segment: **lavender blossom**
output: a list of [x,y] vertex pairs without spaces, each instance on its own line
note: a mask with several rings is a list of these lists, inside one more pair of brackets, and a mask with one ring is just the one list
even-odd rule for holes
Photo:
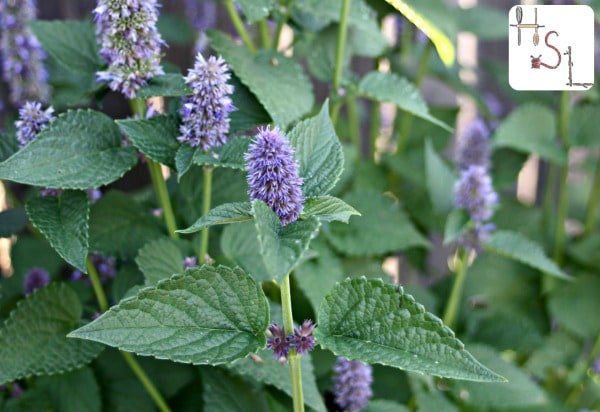
[[351,361],[339,356],[333,369],[335,373],[334,380],[334,388],[335,402],[343,411],[352,412],[358,412],[365,408],[372,394],[371,386],[372,380],[372,366],[358,361]]
[[[90,257],[91,261],[98,273],[101,283],[106,283],[109,279],[113,279],[116,275],[116,263],[115,258],[111,257],[105,257],[99,254],[92,254]],[[78,281],[84,278],[84,273],[77,269],[72,272],[70,280],[74,281]],[[86,279],[88,281],[90,280]]]
[[19,110],[19,119],[15,123],[17,130],[17,139],[21,148],[34,139],[38,133],[46,127],[55,118],[53,114],[54,110],[52,106],[48,107],[46,110],[42,110],[41,103],[37,102],[27,101]]
[[160,65],[161,53],[161,46],[165,44],[157,30],[156,25],[158,17],[158,5],[156,0],[99,0],[97,7],[93,11],[96,24],[96,31],[101,44],[100,55],[108,65],[107,69],[96,73],[98,81],[107,82],[112,90],[121,92],[129,99],[134,98],[140,87],[153,77],[165,73]]
[[45,197],[58,197],[62,195],[64,191],[61,189],[46,188],[42,188],[40,191],[40,196]]
[[311,335],[316,326],[311,320],[305,320],[301,326],[294,328],[294,334],[290,338],[291,343],[296,350],[297,354],[302,354],[306,353],[310,351],[314,348],[315,342],[315,338]]
[[184,269],[190,268],[198,266],[197,258],[194,256],[188,256],[190,257],[185,257],[183,261],[183,265]]
[[194,95],[183,98],[183,105],[181,109],[182,123],[180,130],[181,135],[177,140],[195,147],[200,146],[204,151],[226,144],[230,124],[229,113],[235,110],[230,96],[233,92],[233,86],[226,83],[230,79],[229,68],[221,57],[216,58],[212,56],[206,61],[199,52],[193,68],[189,70],[185,80],[192,90]]
[[477,222],[472,225],[472,227],[466,230],[459,236],[458,241],[465,249],[469,250],[473,250],[477,252],[481,251],[481,246],[488,241],[491,234],[496,228],[495,224],[488,223],[484,224]]
[[600,357],[597,357],[592,363],[591,369],[594,374],[600,375]]
[[13,382],[11,390],[10,395],[12,399],[17,399],[21,397],[23,393],[23,390],[20,385],[16,382]]
[[478,222],[482,222],[490,219],[493,214],[493,207],[497,204],[498,200],[497,194],[493,190],[491,179],[484,167],[476,165],[474,165],[463,171],[459,180],[456,184],[454,190],[456,208],[467,210],[472,220]]
[[268,330],[271,335],[272,336],[267,338],[267,343],[266,347],[274,351],[274,355],[275,359],[287,359],[287,356],[291,347],[290,337],[286,337],[285,330],[277,324],[273,323],[268,328]]
[[271,130],[267,127],[259,130],[254,142],[250,145],[245,157],[249,189],[248,193],[251,200],[259,199],[265,202],[279,217],[284,226],[297,220],[303,208],[303,196],[301,190],[303,180],[299,177],[298,164],[293,158],[294,152],[289,143],[277,127]]
[[475,119],[467,128],[457,143],[455,155],[455,162],[459,171],[465,170],[474,165],[481,166],[488,171],[490,164],[490,154],[489,139],[490,131],[482,119]]
[[35,267],[25,274],[23,286],[24,286],[24,294],[28,295],[36,289],[44,287],[50,283],[50,277],[49,273],[45,270],[39,267]]
[[48,74],[42,63],[46,56],[39,42],[27,26],[27,22],[36,18],[35,0],[0,0],[0,48],[2,60],[3,78],[9,85],[11,103],[20,106],[26,101],[33,100],[47,101],[49,94],[49,88],[47,82]]
[[93,188],[91,188],[86,190],[86,193],[89,199],[91,204],[95,203],[98,200],[102,197],[102,193],[99,189]]

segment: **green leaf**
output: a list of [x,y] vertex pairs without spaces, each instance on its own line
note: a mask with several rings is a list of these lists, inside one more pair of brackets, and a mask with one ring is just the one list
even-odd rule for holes
[[156,285],[159,281],[170,277],[174,274],[183,272],[183,261],[184,257],[179,247],[175,244],[173,240],[166,238],[161,238],[153,241],[149,242],[141,248],[135,260],[140,271],[144,274],[145,282],[146,286]]
[[461,381],[449,382],[454,396],[463,400],[466,404],[494,410],[500,409],[509,410],[520,407],[539,405],[547,403],[546,395],[539,386],[516,366],[506,361],[495,351],[485,345],[472,345],[468,348],[476,357],[506,378],[507,382],[497,383],[491,383],[484,385],[478,383]]
[[226,226],[220,240],[220,246],[223,253],[227,258],[242,268],[259,282],[267,281],[271,279],[263,261],[260,250],[260,246],[257,241],[258,235],[254,222],[246,222],[239,224]]
[[9,209],[1,212],[0,213],[0,237],[9,237],[15,234],[21,230],[26,226],[28,221],[28,217],[23,207]]
[[269,15],[270,10],[272,9],[275,4],[275,0],[236,0],[245,16],[246,21],[250,24],[254,23]]
[[99,49],[96,37],[94,25],[87,21],[65,20],[44,21],[42,20],[32,20],[28,24],[35,36],[42,45],[44,50],[57,62],[69,70],[84,73],[94,73],[99,70],[104,64],[99,55]]
[[271,50],[260,50],[256,55],[252,55],[245,47],[237,45],[222,33],[217,31],[210,31],[211,46],[225,59],[239,78],[254,94],[270,115],[277,125],[285,126],[298,119],[312,108],[314,100],[311,83],[300,65],[295,61]]
[[225,167],[242,170],[245,170],[245,163],[244,156],[248,149],[250,143],[250,139],[241,137],[237,137],[230,140],[222,146],[211,150],[211,154],[198,149],[195,153],[192,159],[193,163],[199,165],[209,165],[217,167]]
[[569,122],[570,128],[570,141],[575,146],[582,146],[590,148],[600,146],[600,139],[597,138],[598,130],[600,130],[600,117],[598,113],[600,106],[596,105],[583,105],[579,104],[573,107],[571,122]]
[[267,411],[268,409],[266,399],[263,392],[245,382],[241,379],[222,369],[215,367],[206,366],[199,369],[202,378],[203,390],[204,410],[215,412],[226,412]]
[[359,279],[349,279],[337,285],[321,304],[318,314],[318,327],[314,333],[321,347],[333,351],[336,355],[368,363],[377,363],[426,374],[449,378],[491,382],[499,382],[505,380],[482,365],[468,352],[450,329],[444,325],[440,319],[428,312],[410,296],[394,285],[385,284],[380,280],[368,280],[364,277]]
[[88,235],[89,201],[86,194],[81,191],[66,191],[59,197],[48,196],[44,197],[36,197],[27,202],[26,209],[32,223],[48,240],[57,253],[73,266],[86,273],[86,258],[88,254]]
[[597,305],[598,290],[600,290],[600,278],[595,274],[584,274],[576,277],[574,282],[554,289],[551,293],[549,303],[549,310],[552,317],[560,322],[561,326],[577,335],[585,339],[595,339],[600,333],[600,317],[596,316],[591,316],[591,314],[596,313]]
[[329,115],[329,105],[327,100],[323,105],[319,114],[297,124],[289,134],[289,141],[295,152],[295,158],[299,164],[299,174],[304,179],[302,190],[305,197],[326,195],[336,185],[343,171],[344,159],[342,147],[337,137]]
[[494,148],[508,147],[527,154],[534,153],[545,159],[561,165],[565,164],[567,160],[566,152],[556,145],[554,140],[556,136],[556,125],[554,113],[549,109],[541,105],[532,103],[528,103],[520,106],[511,113],[495,132],[493,138],[493,144]]
[[411,391],[414,397],[415,402],[418,407],[417,412],[439,411],[450,412],[459,412],[459,410],[449,399],[445,397],[443,392],[439,389],[431,377],[419,375],[414,373],[407,373]]
[[94,343],[66,339],[65,335],[78,324],[82,311],[81,303],[75,292],[64,284],[53,284],[36,290],[20,302],[0,330],[0,382],[5,383],[36,375],[48,375],[69,371],[85,365],[97,356],[103,347]]
[[15,153],[19,150],[19,144],[14,133],[0,133],[0,162],[4,161]]
[[352,192],[343,197],[344,201],[362,212],[362,216],[351,220],[349,224],[335,223],[330,224],[329,231],[323,231],[327,238],[336,249],[345,254],[356,256],[364,256],[384,254],[390,252],[407,249],[413,247],[429,247],[429,241],[417,231],[406,214],[398,204],[391,199],[376,191],[365,190]]
[[489,252],[518,261],[552,276],[565,280],[573,280],[567,275],[551,260],[546,256],[541,246],[537,243],[525,237],[518,232],[506,231],[499,231],[492,234],[490,238],[484,245],[484,249]]
[[371,71],[360,82],[358,86],[359,93],[377,101],[390,102],[394,104],[403,110],[433,123],[451,132],[452,128],[431,115],[425,101],[421,96],[418,90],[408,80],[393,73],[386,73],[375,71]]
[[271,122],[271,118],[262,105],[247,87],[243,84],[234,73],[228,83],[233,86],[234,91],[231,97],[233,104],[236,110],[230,113],[230,136],[241,133],[253,128],[258,125],[269,123]]
[[128,119],[116,121],[123,133],[126,134],[136,148],[149,158],[159,163],[175,168],[175,158],[180,145],[177,139],[179,135],[179,122],[177,117],[172,115],[159,115],[144,119]]
[[205,215],[200,218],[191,226],[185,229],[176,231],[180,233],[194,233],[211,226],[243,222],[245,221],[252,220],[252,205],[248,202],[237,202],[220,205],[212,209]]
[[245,356],[266,344],[265,330],[269,322],[268,302],[259,285],[239,268],[233,270],[223,266],[216,267],[204,266],[200,268],[189,269],[183,274],[179,274],[161,282],[155,287],[142,289],[137,296],[123,300],[96,320],[69,334],[69,336],[101,342],[131,352],[179,362],[198,364],[217,364],[226,363]]
[[367,412],[410,412],[410,410],[405,406],[393,401],[389,400],[379,399],[371,400],[362,411]]
[[188,87],[182,75],[178,73],[167,73],[162,75],[156,76],[150,79],[147,84],[141,87],[138,91],[136,97],[139,98],[148,98],[157,96],[174,97],[187,96],[193,94],[192,90]]
[[340,221],[346,223],[348,223],[351,216],[356,215],[360,216],[360,213],[340,199],[330,196],[319,196],[306,199],[303,210],[303,215],[310,217],[311,216],[317,217],[321,221],[329,222],[334,221]]
[[[248,379],[258,382],[276,387],[291,397],[292,395],[292,387],[290,377],[289,363],[281,364],[273,358],[272,351],[268,350],[261,350],[257,354],[260,361],[256,362],[255,360],[250,358],[240,359],[226,366],[230,370],[236,374]],[[323,401],[316,384],[310,355],[306,354],[301,357],[300,361],[302,373],[302,384],[304,392],[304,400],[305,404],[316,411],[326,411]]]
[[454,195],[453,191],[454,187],[455,179],[454,173],[434,150],[430,140],[427,140],[425,147],[425,168],[427,187],[430,199],[434,209],[439,214],[445,214],[451,211],[454,207]]
[[193,43],[198,33],[190,24],[190,16],[186,16],[167,13],[161,13],[156,24],[158,30],[165,42],[170,45],[187,46]]
[[45,389],[48,394],[54,409],[54,410],[64,412],[98,412],[102,411],[100,389],[93,372],[91,368],[84,367],[68,373],[61,374],[50,377],[42,377],[35,383]]
[[[440,1],[432,1],[424,2],[413,0],[385,0],[404,15],[405,18],[426,34],[428,38],[432,41],[443,63],[448,67],[453,65],[455,57],[455,48],[450,38],[436,25],[448,20],[448,8]],[[431,13],[435,12],[436,16]]]
[[175,168],[178,174],[178,180],[180,180],[183,175],[188,172],[193,163],[192,160],[194,155],[197,148],[184,144],[178,148],[175,158]]
[[144,208],[130,196],[122,192],[111,191],[106,194],[92,206],[90,216],[90,250],[111,256],[126,258],[132,258],[136,256],[139,249],[149,241],[160,237],[164,234],[159,220],[151,215],[150,210]]
[[467,211],[463,209],[453,209],[448,215],[446,220],[446,224],[444,230],[444,244],[447,244],[457,239],[463,232],[470,221],[470,218]]
[[121,147],[121,132],[112,119],[102,113],[89,110],[75,110],[61,115],[46,128],[31,142],[4,162],[0,163],[0,178],[21,183],[52,188],[73,189],[84,189],[106,185],[118,179],[136,164],[138,159],[134,147]]
[[279,282],[299,264],[308,248],[310,241],[318,232],[320,221],[316,218],[312,217],[305,220],[301,220],[282,226],[279,218],[266,203],[256,199],[252,204],[252,210],[254,215],[261,255],[269,277]]

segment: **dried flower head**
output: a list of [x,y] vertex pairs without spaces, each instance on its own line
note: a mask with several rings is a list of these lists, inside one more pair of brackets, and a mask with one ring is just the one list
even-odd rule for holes
[[233,92],[233,87],[226,82],[230,79],[229,69],[225,62],[222,58],[212,56],[206,61],[200,53],[196,57],[195,66],[190,70],[184,79],[193,92],[192,96],[183,97],[183,105],[181,109],[182,123],[180,130],[181,135],[177,140],[195,147],[199,146],[205,151],[222,145],[226,142],[230,123],[229,114],[235,110],[230,96]]
[[47,83],[48,75],[42,63],[46,56],[40,44],[27,26],[27,22],[36,18],[35,0],[0,0],[0,47],[3,70],[3,78],[8,83],[10,92],[10,100],[17,106],[21,106],[25,101],[32,100],[47,101],[49,94],[49,88]]
[[294,334],[290,336],[291,343],[296,350],[297,354],[302,354],[306,353],[310,351],[314,348],[315,342],[315,338],[311,335],[316,326],[311,320],[305,320],[301,326],[294,328]]
[[263,200],[277,214],[284,225],[296,221],[302,211],[304,198],[301,190],[303,181],[299,176],[298,165],[294,158],[294,152],[287,139],[283,136],[278,128],[271,129],[267,127],[259,130],[245,157],[250,200]]
[[455,155],[455,162],[458,170],[462,171],[473,165],[481,166],[487,170],[490,166],[490,154],[489,139],[490,131],[482,119],[475,119],[467,128],[457,143]]
[[267,343],[266,347],[274,351],[274,359],[287,359],[287,356],[291,347],[290,337],[286,337],[285,330],[277,324],[273,323],[268,327],[268,331],[272,336],[267,338]]
[[21,148],[34,139],[38,133],[46,127],[54,118],[53,114],[54,110],[52,106],[51,106],[44,110],[43,110],[40,102],[27,101],[19,110],[19,119],[15,123],[17,130],[16,136]]
[[100,55],[109,66],[106,70],[97,72],[97,81],[106,82],[112,90],[121,92],[128,98],[134,98],[139,88],[151,78],[164,73],[160,65],[161,53],[160,49],[164,43],[156,27],[158,16],[158,5],[156,0],[99,0],[96,7],[93,11],[96,24],[96,31],[101,44]]
[[493,214],[493,207],[497,204],[498,200],[497,194],[493,190],[491,179],[484,167],[475,165],[468,168],[462,172],[459,180],[456,184],[454,190],[456,208],[467,210],[472,220],[478,222],[483,222],[490,219]]
[[36,289],[44,287],[50,283],[50,277],[49,273],[45,270],[39,267],[35,267],[25,274],[23,286],[24,286],[24,294],[27,295],[31,293]]
[[371,386],[372,382],[372,366],[358,361],[351,361],[339,356],[334,367],[334,390],[335,402],[343,411],[352,412],[357,412],[365,408],[372,394]]

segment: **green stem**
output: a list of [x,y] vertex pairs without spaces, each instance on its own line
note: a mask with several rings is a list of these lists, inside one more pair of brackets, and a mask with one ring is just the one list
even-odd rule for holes
[[[551,218],[553,214],[554,201],[553,200],[556,183],[557,174],[556,173],[556,166],[551,163],[548,166],[548,170],[545,189],[543,203],[542,228],[548,228],[556,222],[552,222]],[[550,230],[546,229],[544,232],[545,235],[548,235],[553,232],[553,225]]]
[[247,48],[252,54],[256,54],[256,49],[248,33],[245,28],[243,23],[235,9],[234,5],[232,0],[225,0],[225,5],[231,20],[236,30],[242,39]]
[[[350,0],[342,0],[342,3],[340,13],[340,20],[338,30],[337,46],[336,51],[334,76],[333,81],[333,92],[337,94],[341,86],[341,82],[344,63],[344,56],[347,38],[347,34],[348,18],[350,6]],[[330,114],[332,121],[335,127],[339,113],[341,101],[333,103]]]
[[362,153],[361,147],[360,124],[360,118],[355,94],[350,95],[350,94],[346,97],[346,102],[348,114],[348,120],[350,137],[352,142],[359,152]]
[[562,266],[564,259],[564,255],[566,240],[565,222],[567,218],[568,208],[568,188],[567,184],[568,170],[569,136],[570,94],[568,91],[563,91],[561,95],[559,117],[559,137],[561,138],[563,147],[567,154],[567,163],[561,167],[559,176],[559,194],[556,221],[554,244],[554,260],[558,266]]
[[[288,355],[288,359],[290,366],[290,372],[292,384],[293,406],[293,412],[304,412],[303,388],[302,387],[301,373],[300,356],[296,353],[295,349],[291,349]],[[285,331],[287,335],[293,334],[294,330],[291,302],[290,279],[290,275],[289,274],[285,276],[281,285],[281,298],[283,321]]]
[[444,313],[443,320],[444,324],[451,328],[454,328],[458,314],[461,300],[464,283],[468,267],[469,253],[467,250],[463,249],[459,254],[458,267],[449,299]]
[[584,234],[588,234],[592,231],[595,226],[598,206],[600,202],[600,159],[598,159],[597,162],[590,195],[588,201],[585,222],[584,230]]
[[263,48],[267,49],[271,47],[269,31],[269,29],[265,19],[261,19],[258,23],[259,31],[260,31],[261,43]]
[[[566,399],[565,404],[568,405],[577,405],[581,394],[580,386],[581,378],[585,376],[585,372],[600,355],[600,336],[598,336],[591,350],[586,358],[585,358],[583,367],[580,369],[584,372],[574,384]],[[574,369],[578,369],[576,365]]]
[[94,265],[91,260],[89,255],[86,260],[86,264],[88,272],[92,285],[95,294],[100,308],[102,312],[108,311],[109,307],[108,302],[105,294],[97,271]]
[[[203,170],[203,193],[202,216],[204,216],[209,212],[211,205],[212,179],[212,172],[213,168],[210,166],[205,166]],[[199,258],[199,264],[201,265],[208,262],[209,227],[207,227],[202,230],[201,235]]]
[[381,123],[381,117],[380,110],[381,106],[379,101],[373,101],[371,102],[370,125],[369,131],[370,151],[371,160],[375,160],[375,156],[377,151],[376,143],[380,133]]

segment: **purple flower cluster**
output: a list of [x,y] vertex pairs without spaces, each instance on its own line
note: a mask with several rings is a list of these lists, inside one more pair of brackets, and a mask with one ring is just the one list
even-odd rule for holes
[[50,277],[49,273],[45,270],[39,267],[35,267],[25,274],[24,279],[23,288],[24,286],[24,294],[28,295],[36,289],[44,287],[50,283]]
[[295,349],[298,354],[303,354],[313,350],[315,343],[315,339],[312,335],[312,333],[317,326],[310,320],[305,320],[301,326],[294,328],[294,333],[286,336],[284,329],[275,323],[268,327],[271,337],[267,338],[267,348],[274,351],[274,358],[282,360],[286,360],[290,349]]
[[55,118],[53,114],[54,110],[52,106],[42,111],[42,106],[40,102],[27,101],[19,110],[19,119],[15,123],[17,130],[16,135],[21,148],[34,139],[38,133],[46,127]]
[[210,56],[207,61],[199,52],[193,68],[189,70],[185,80],[193,92],[192,96],[184,97],[181,110],[182,122],[180,129],[179,141],[195,147],[199,146],[205,151],[226,144],[230,123],[229,114],[235,110],[230,96],[233,92],[233,87],[226,82],[230,79],[229,68],[221,57]]
[[96,24],[96,31],[101,43],[100,55],[109,66],[106,70],[97,72],[97,81],[106,82],[112,90],[121,92],[128,98],[134,98],[139,88],[145,84],[150,78],[165,73],[160,65],[161,53],[161,47],[164,43],[156,27],[158,16],[158,5],[156,0],[99,0],[97,6],[93,11]]
[[333,369],[335,374],[334,377],[334,390],[335,402],[343,411],[352,412],[357,412],[366,407],[372,395],[371,385],[373,380],[372,377],[372,366],[358,361],[351,361],[339,356]]
[[8,83],[10,91],[10,99],[12,103],[19,107],[28,100],[34,100],[47,101],[49,94],[49,88],[47,82],[48,74],[42,63],[46,55],[38,41],[27,26],[27,22],[36,18],[36,9],[34,0],[0,0],[0,47],[4,80]]
[[[116,262],[115,258],[111,257],[105,257],[99,254],[92,254],[90,257],[92,263],[96,269],[100,278],[101,283],[106,283],[109,279],[113,279],[116,275]],[[80,270],[76,269],[71,273],[71,281],[77,281],[83,279],[84,275]],[[86,280],[90,280],[86,278]]]
[[245,157],[249,189],[248,193],[251,200],[262,200],[278,215],[283,225],[296,221],[302,211],[304,198],[301,191],[303,180],[299,177],[298,164],[294,159],[294,152],[287,139],[283,136],[278,128],[271,129],[267,127],[259,130],[254,142],[250,145]]
[[197,258],[194,256],[188,256],[190,257],[185,257],[183,261],[183,265],[184,269],[190,268],[198,266]]
[[474,165],[483,167],[487,170],[490,166],[490,153],[489,140],[490,130],[484,122],[484,121],[478,118],[467,127],[461,138],[457,142],[455,154],[455,163],[458,170],[463,171]]

